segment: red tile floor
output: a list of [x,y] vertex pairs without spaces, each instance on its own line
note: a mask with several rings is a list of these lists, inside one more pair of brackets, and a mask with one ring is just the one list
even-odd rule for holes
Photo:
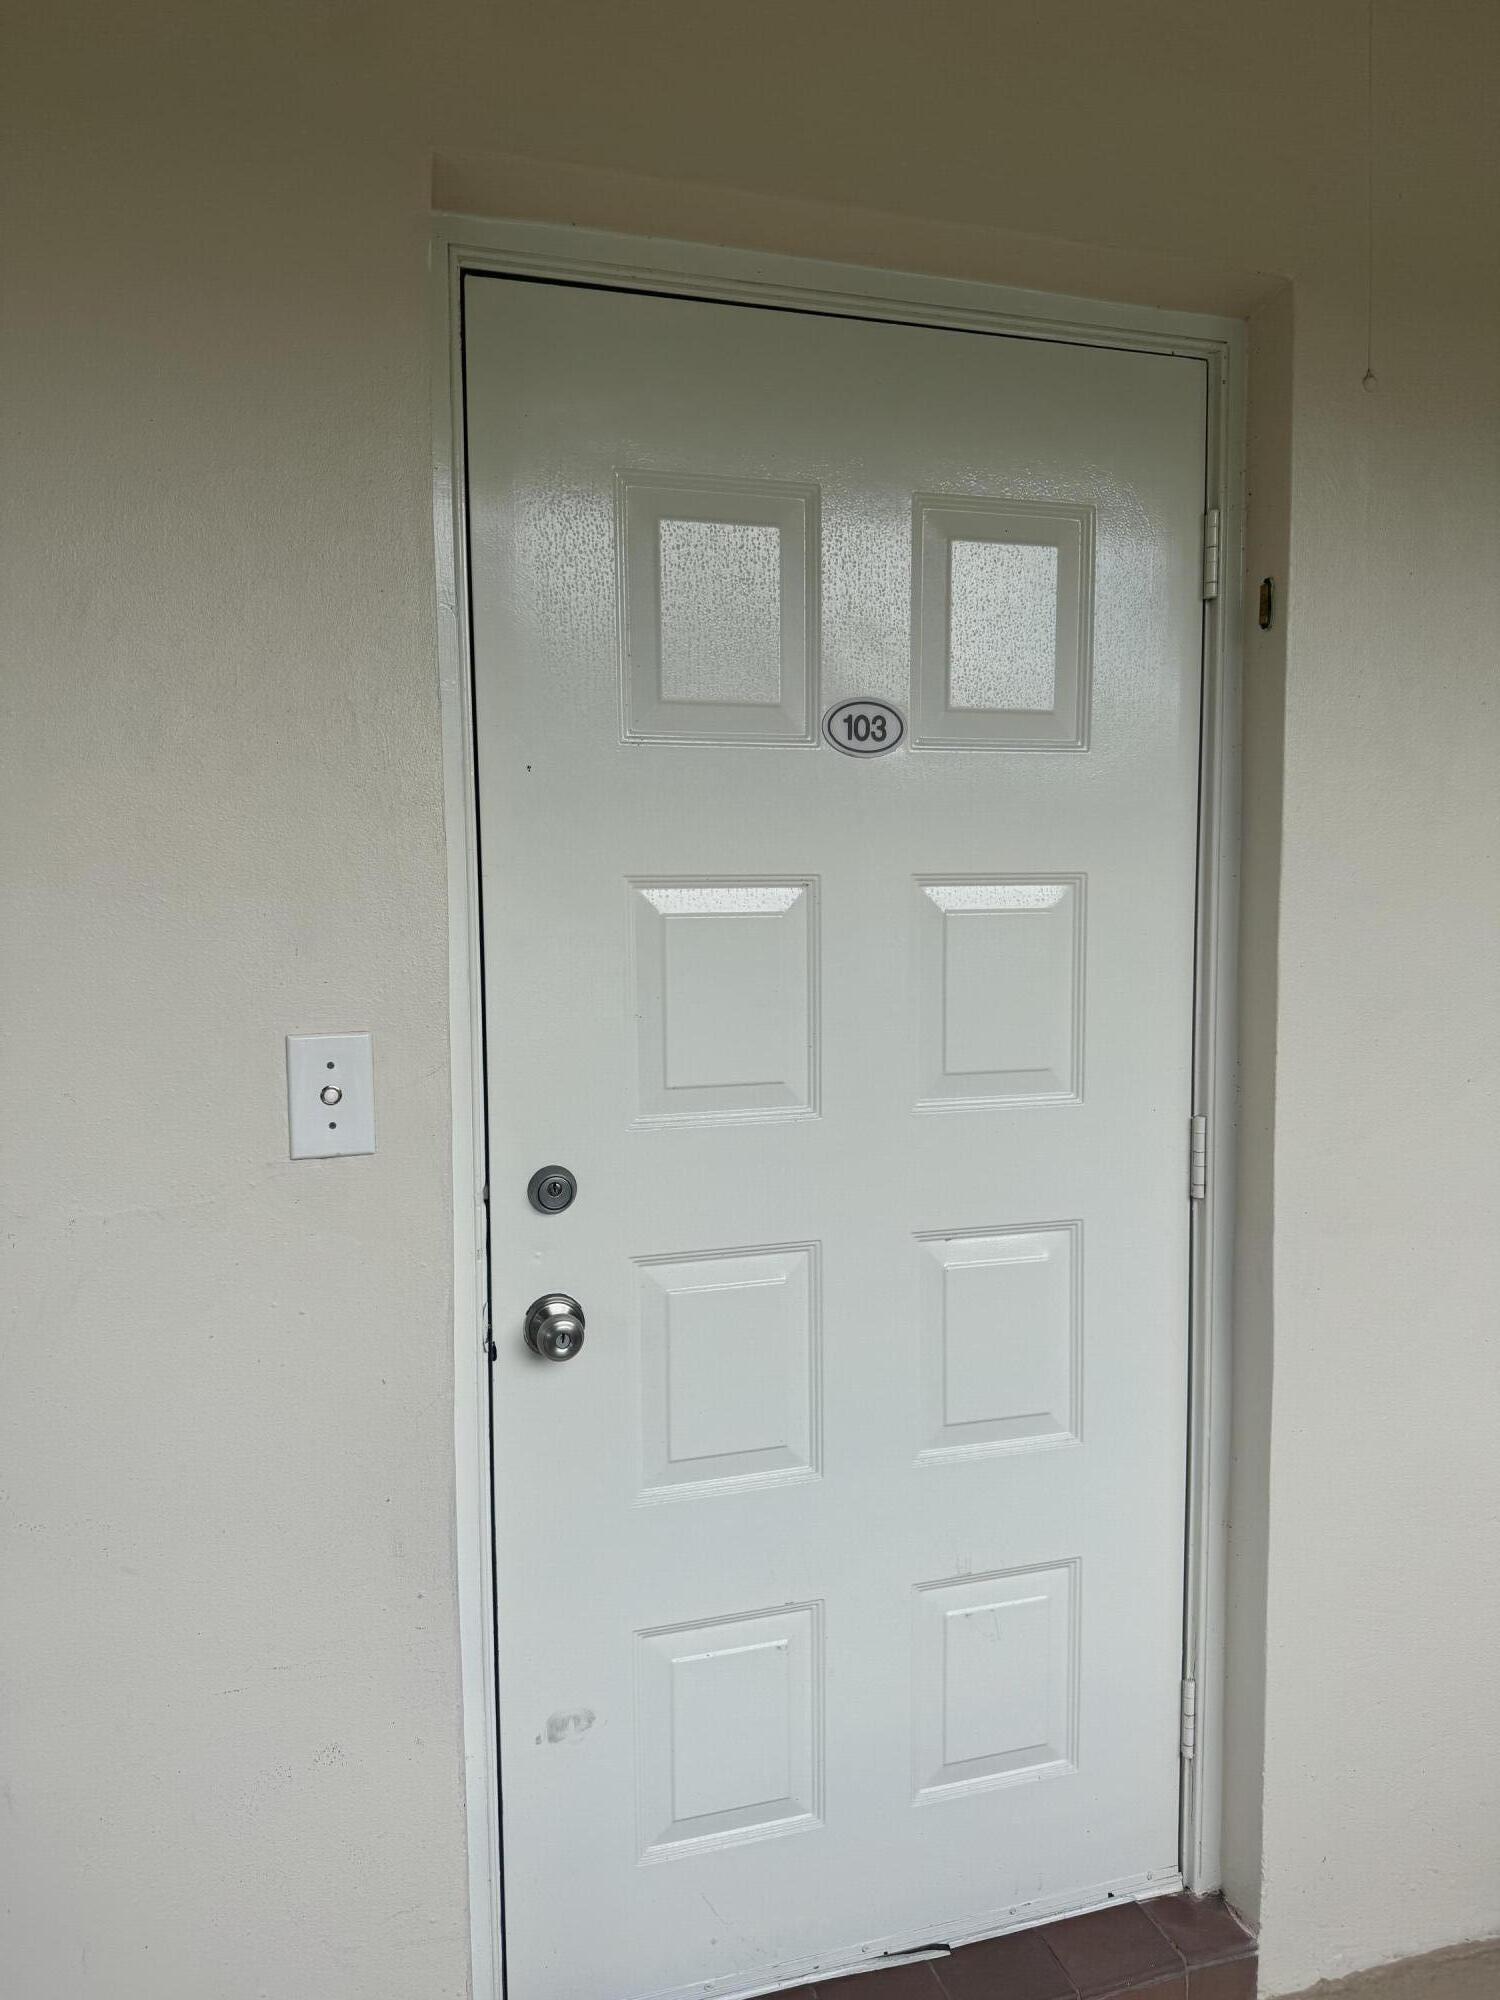
[[818,2000],[978,2000],[1149,2000],[1255,2000],[1256,1943],[1220,1899],[1181,1895],[1138,1904],[1124,1904],[958,1949],[942,1958],[818,1984],[807,1991]]

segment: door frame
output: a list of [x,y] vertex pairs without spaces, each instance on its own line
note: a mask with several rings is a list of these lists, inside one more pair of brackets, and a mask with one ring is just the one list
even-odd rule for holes
[[[1194,1691],[1195,1744],[1181,1764],[1181,1874],[1186,1887],[1201,1894],[1220,1888],[1235,1154],[1242,556],[1244,520],[1246,330],[1243,321],[797,257],[541,223],[438,216],[430,249],[433,488],[438,656],[448,887],[457,1575],[473,1990],[477,2000],[501,2000],[503,1967],[494,1560],[482,968],[463,417],[462,284],[467,273],[521,276],[1193,357],[1208,367],[1208,425],[1205,507],[1221,512],[1219,595],[1205,604],[1192,1109],[1207,1120],[1206,1194],[1191,1203],[1186,1576],[1182,1674]],[[1187,1195],[1188,1134],[1182,1164]]]

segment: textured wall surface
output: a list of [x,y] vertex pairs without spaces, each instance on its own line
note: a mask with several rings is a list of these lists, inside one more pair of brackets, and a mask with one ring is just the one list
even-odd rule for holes
[[[467,1951],[453,1558],[443,858],[432,601],[425,251],[433,153],[460,185],[560,216],[1201,303],[1240,297],[1218,271],[1286,276],[1296,292],[1289,497],[1285,651],[1252,649],[1252,775],[1269,786],[1284,725],[1277,976],[1259,981],[1254,1074],[1276,1093],[1251,1189],[1276,1215],[1248,1297],[1260,1339],[1246,1394],[1269,1424],[1270,1516],[1239,1539],[1265,1571],[1264,1762],[1239,1744],[1240,1795],[1263,1788],[1263,1838],[1232,1849],[1262,1910],[1268,1991],[1500,1928],[1500,1705],[1489,1699],[1496,1648],[1500,1057],[1499,376],[1500,16],[1490,0],[1377,1],[1376,394],[1365,394],[1364,0],[1089,0],[822,0],[375,4],[61,0],[12,33],[6,84],[4,823],[5,1276],[1,1986],[18,2000],[440,2000],[465,1992]],[[381,1149],[371,1160],[291,1165],[285,1155],[281,1038],[288,1029],[374,1029]],[[1276,890],[1275,802],[1255,820],[1262,922]]]

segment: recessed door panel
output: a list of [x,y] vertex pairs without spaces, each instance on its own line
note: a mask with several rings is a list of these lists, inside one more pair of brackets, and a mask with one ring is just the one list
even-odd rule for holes
[[918,1704],[913,1726],[917,1799],[930,1802],[1001,1784],[1061,1775],[1074,1769],[1076,1684],[1074,1672],[1078,1586],[1077,1563],[979,1578],[959,1578],[920,1586],[915,1595],[914,1685]]
[[1080,1437],[1082,1390],[1081,1225],[1070,1223],[1042,1228],[1019,1228],[934,1236],[920,1243],[920,1284],[923,1381],[922,1451],[934,1456],[1066,1443]]
[[815,1245],[642,1260],[638,1301],[642,1403],[643,1492],[647,1498],[694,1497],[709,1491],[734,1492],[741,1484],[813,1477],[819,1465],[818,1263]]
[[638,1115],[643,1121],[800,1116],[813,1110],[816,1066],[815,973],[815,886],[811,883],[725,882],[706,880],[631,884],[632,1009],[638,1033]]
[[1082,748],[1087,736],[1095,575],[1093,506],[930,496],[917,500],[914,519],[914,689],[919,743],[969,749]]
[[688,741],[791,742],[812,740],[817,687],[818,613],[818,493],[814,486],[622,470],[617,476],[615,538],[620,590],[622,693],[625,734],[632,738]]
[[638,1635],[636,1745],[642,1860],[686,1859],[705,1850],[815,1827],[822,1793],[821,1738],[822,1667],[819,1605],[801,1605]]
[[[1170,1880],[1176,1867],[1187,1331],[1189,1108],[1206,375],[1194,359],[480,276],[465,284],[466,438],[485,947],[499,1675],[508,1991],[523,2000],[713,2000]],[[842,703],[884,703],[906,726],[883,755],[838,755],[820,725]],[[549,1297],[588,1328],[545,1360],[522,1337],[529,1307]],[[527,1183],[554,1160],[577,1178],[565,1209],[534,1209]]]

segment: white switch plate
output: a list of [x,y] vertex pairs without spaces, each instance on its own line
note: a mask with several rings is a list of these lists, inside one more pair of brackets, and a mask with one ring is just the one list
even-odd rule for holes
[[[375,1150],[372,1037],[367,1033],[286,1037],[290,1151],[293,1159],[372,1154]],[[323,1092],[339,1092],[336,1103],[324,1103]]]

